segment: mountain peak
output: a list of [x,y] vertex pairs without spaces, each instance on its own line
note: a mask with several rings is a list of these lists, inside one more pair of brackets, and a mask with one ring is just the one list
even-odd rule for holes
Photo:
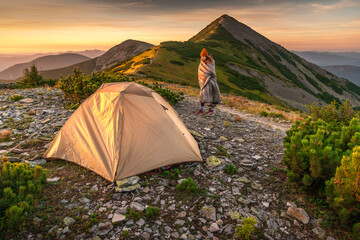
[[262,49],[268,49],[275,45],[280,46],[273,42],[257,32],[248,26],[240,22],[234,18],[226,14],[224,14],[212,22],[202,30],[196,35],[188,40],[190,41],[199,42],[209,40],[213,37],[212,36],[222,30],[225,30],[232,35],[235,39],[239,40],[245,44],[249,45],[248,40],[254,45]]

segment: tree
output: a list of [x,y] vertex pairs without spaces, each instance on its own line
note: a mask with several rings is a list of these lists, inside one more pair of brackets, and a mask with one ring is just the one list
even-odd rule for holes
[[26,68],[23,73],[23,79],[21,83],[24,87],[37,87],[42,85],[43,83],[43,78],[41,74],[39,73],[35,64],[30,65],[30,69]]

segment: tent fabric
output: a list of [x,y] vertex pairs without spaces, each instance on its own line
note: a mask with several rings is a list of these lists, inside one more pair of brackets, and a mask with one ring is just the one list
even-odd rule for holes
[[202,161],[200,152],[197,143],[170,104],[154,91],[144,86],[131,82],[123,82],[119,83],[105,83],[93,94],[83,102],[67,121],[53,141],[44,155],[48,159],[61,159],[76,163],[95,172],[109,181],[115,181],[168,165],[189,162]]

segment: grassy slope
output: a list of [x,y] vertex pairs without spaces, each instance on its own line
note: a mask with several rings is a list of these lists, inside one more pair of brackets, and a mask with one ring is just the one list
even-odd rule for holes
[[[130,71],[140,73],[158,80],[168,82],[175,82],[183,85],[198,86],[197,73],[197,69],[199,62],[199,54],[204,47],[209,51],[216,61],[216,68],[219,86],[222,92],[243,96],[253,100],[279,105],[286,106],[287,105],[269,94],[264,86],[262,77],[246,76],[237,71],[230,68],[229,65],[233,65],[245,71],[250,72],[252,68],[263,75],[272,76],[284,82],[284,84],[294,88],[300,88],[312,95],[328,103],[339,99],[328,93],[328,88],[341,95],[343,91],[350,91],[360,96],[360,88],[355,89],[352,85],[341,83],[325,72],[321,74],[311,64],[309,65],[296,55],[280,47],[275,47],[266,51],[262,50],[248,41],[246,44],[236,39],[226,30],[220,26],[214,27],[212,23],[198,34],[188,41],[184,42],[179,42],[171,41],[162,43],[157,47],[158,51],[152,61],[152,64],[136,65],[137,61],[148,57],[147,53],[141,54],[136,58],[131,59],[122,63],[122,68],[114,68],[112,71],[126,73],[129,68],[135,68]],[[136,66],[142,66],[140,70]]]
[[[249,79],[244,76],[242,81],[235,75],[228,72],[232,70],[224,63],[227,62],[249,64],[246,57],[242,54],[234,52],[230,43],[215,40],[201,43],[185,42],[165,42],[160,45],[156,57],[152,59],[152,64],[143,65],[138,73],[144,74],[155,79],[167,82],[175,82],[184,85],[188,85],[198,87],[197,70],[199,63],[199,52],[205,47],[211,51],[212,55],[216,61],[216,67],[218,82],[222,92],[245,96],[252,99],[279,105],[284,105],[279,101],[266,93],[257,79]],[[133,67],[137,60],[134,58],[123,63],[118,67],[113,68],[113,72],[120,72],[125,73],[129,70],[124,66]],[[142,59],[147,55],[144,53],[145,56],[139,55],[138,60]],[[247,89],[253,85],[256,85],[251,89]],[[258,91],[256,87],[260,89]]]

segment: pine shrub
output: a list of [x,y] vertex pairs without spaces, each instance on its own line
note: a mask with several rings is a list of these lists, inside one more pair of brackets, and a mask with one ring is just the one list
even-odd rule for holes
[[354,224],[357,220],[359,223],[360,215],[360,146],[355,146],[350,156],[343,156],[340,167],[337,167],[335,176],[330,180],[326,182],[327,187],[326,190],[330,206],[334,208],[339,214],[340,219],[343,224]]
[[34,203],[34,197],[38,196],[41,192],[43,186],[46,182],[46,174],[44,169],[39,166],[32,168],[28,164],[18,163],[12,163],[4,161],[0,168],[0,231],[7,232],[15,232],[21,228],[26,218],[28,212],[32,211],[32,207]]

